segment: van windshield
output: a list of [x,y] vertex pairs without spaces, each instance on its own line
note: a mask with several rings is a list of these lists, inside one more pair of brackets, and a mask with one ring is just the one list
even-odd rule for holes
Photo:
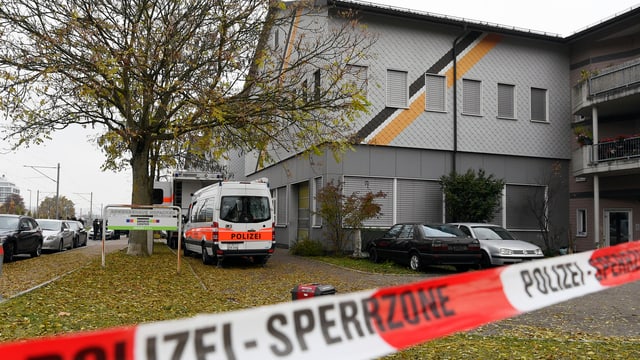
[[268,197],[250,196],[226,196],[221,199],[220,219],[226,221],[240,223],[253,223],[266,221],[270,219],[270,206]]

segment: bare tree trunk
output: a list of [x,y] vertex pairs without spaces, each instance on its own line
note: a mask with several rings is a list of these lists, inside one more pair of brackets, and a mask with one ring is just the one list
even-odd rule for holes
[[362,248],[361,229],[356,229],[354,232],[354,248],[353,257],[356,258],[361,258],[363,257]]
[[[132,152],[131,164],[132,170],[132,205],[150,205],[153,183],[153,179],[149,172],[149,146],[147,142],[143,142],[133,149],[137,150]],[[147,241],[147,231],[131,231],[129,235],[129,242],[127,254],[137,256],[149,256]]]

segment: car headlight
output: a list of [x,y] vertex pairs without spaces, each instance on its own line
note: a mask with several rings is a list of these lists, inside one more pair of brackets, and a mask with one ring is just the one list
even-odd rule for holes
[[506,248],[500,248],[499,251],[500,255],[513,255],[513,250]]
[[56,240],[57,238],[57,236],[55,235],[49,235],[47,238],[47,240]]
[[541,249],[539,248],[538,247],[535,251],[535,254],[538,255],[543,255],[543,253]]

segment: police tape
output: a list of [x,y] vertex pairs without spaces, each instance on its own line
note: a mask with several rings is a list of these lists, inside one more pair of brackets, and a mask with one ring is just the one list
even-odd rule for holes
[[368,291],[321,297],[220,314],[201,315],[185,319],[167,321],[11,343],[0,344],[0,353],[3,360],[66,360],[103,359],[107,360],[244,359],[312,359],[343,358],[346,353],[352,359],[380,357],[429,340],[473,328],[608,288],[640,280],[640,241],[597,250],[508,266],[464,273]]

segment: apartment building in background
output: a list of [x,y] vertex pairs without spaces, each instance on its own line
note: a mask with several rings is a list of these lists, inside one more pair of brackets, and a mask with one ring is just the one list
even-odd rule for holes
[[[358,143],[337,162],[330,153],[303,157],[295,153],[279,154],[278,161],[259,167],[256,156],[243,156],[228,162],[235,178],[269,178],[276,211],[276,238],[279,245],[287,247],[302,239],[324,240],[323,220],[314,213],[319,207],[314,195],[330,181],[342,181],[345,193],[382,191],[388,195],[378,201],[382,206],[382,215],[365,222],[368,237],[396,223],[406,221],[445,222],[446,216],[440,178],[454,171],[482,170],[505,181],[500,208],[492,220],[523,239],[554,250],[572,245],[578,250],[594,248],[597,242],[593,229],[603,216],[616,217],[615,232],[624,224],[633,224],[633,209],[638,210],[640,163],[636,160],[616,160],[615,167],[602,164],[590,157],[602,143],[580,148],[574,139],[573,128],[580,124],[595,126],[601,137],[640,133],[640,111],[620,113],[624,108],[610,94],[627,99],[630,106],[637,94],[632,90],[609,90],[603,94],[577,94],[613,65],[622,70],[632,65],[634,56],[639,59],[638,21],[640,12],[637,8],[566,38],[558,35],[358,1],[316,1],[329,25],[342,20],[335,14],[346,9],[356,9],[359,21],[379,37],[373,49],[374,61],[344,65],[359,68],[359,80],[365,87],[370,109],[355,122]],[[295,31],[296,13],[290,15],[291,27],[274,36],[272,41],[291,42],[304,35]],[[322,86],[322,73],[309,75],[309,82]],[[588,82],[580,82],[582,70],[592,71]],[[629,238],[640,237],[640,229],[629,227]],[[610,193],[637,195],[611,199]],[[615,45],[610,45],[608,38],[619,38]],[[593,213],[600,212],[594,221]]]
[[640,9],[637,8],[600,23],[567,38],[570,55],[569,67],[571,83],[574,139],[583,131],[590,137],[587,141],[572,141],[572,170],[570,178],[570,220],[578,251],[640,239]]

